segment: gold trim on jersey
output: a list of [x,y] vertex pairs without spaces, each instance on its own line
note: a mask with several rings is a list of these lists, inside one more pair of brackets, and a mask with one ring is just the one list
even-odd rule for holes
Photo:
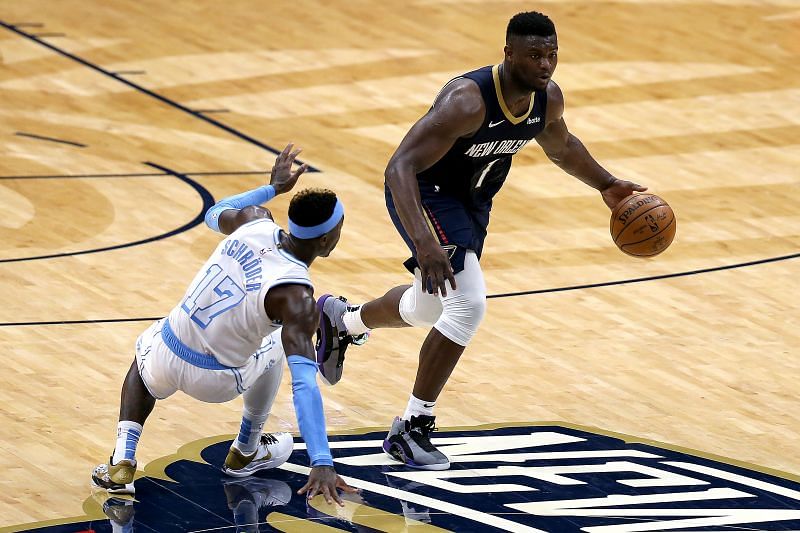
[[437,242],[441,242],[439,236],[427,210],[424,205],[422,207],[422,211],[426,222],[432,235],[436,238]]
[[529,109],[520,117],[515,117],[508,108],[503,96],[500,82],[499,71],[499,64],[492,67],[492,72],[496,94],[500,107],[506,118],[510,122],[515,125],[520,123],[528,117],[534,108],[535,100],[535,93],[531,94]]

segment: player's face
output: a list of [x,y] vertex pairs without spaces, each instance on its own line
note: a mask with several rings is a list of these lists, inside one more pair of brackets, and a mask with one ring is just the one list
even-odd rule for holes
[[328,257],[332,252],[339,242],[344,221],[344,216],[342,219],[327,235],[328,239],[324,251],[321,255],[323,257]]
[[510,65],[512,74],[517,82],[530,89],[542,90],[546,88],[557,65],[558,53],[557,35],[547,37],[535,36],[521,36],[513,38],[506,49],[506,58]]

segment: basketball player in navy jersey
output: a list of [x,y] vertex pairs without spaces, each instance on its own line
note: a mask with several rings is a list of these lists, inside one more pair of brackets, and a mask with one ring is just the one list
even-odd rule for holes
[[538,12],[525,12],[515,15],[508,23],[503,63],[463,74],[445,85],[426,114],[411,128],[387,165],[385,197],[391,219],[414,256],[404,264],[415,276],[413,284],[392,288],[384,296],[358,307],[349,306],[342,299],[323,296],[318,302],[321,314],[318,360],[324,377],[332,384],[339,380],[346,346],[371,329],[385,327],[434,326],[422,345],[414,388],[403,417],[396,418],[382,447],[387,453],[411,467],[435,470],[448,469],[450,460],[430,443],[429,434],[434,428],[433,408],[441,391],[485,314],[486,288],[479,264],[494,196],[503,185],[510,168],[513,155],[534,138],[552,162],[571,175],[600,192],[603,201],[611,208],[633,192],[647,190],[638,184],[617,179],[597,163],[579,140],[569,132],[563,118],[564,102],[560,87],[550,79],[557,64],[558,46],[555,27],[548,17]]

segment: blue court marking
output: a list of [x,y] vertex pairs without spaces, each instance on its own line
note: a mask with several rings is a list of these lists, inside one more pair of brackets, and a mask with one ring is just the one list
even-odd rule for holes
[[[797,476],[745,464],[735,465],[733,460],[622,435],[561,423],[547,422],[539,424],[496,424],[437,432],[432,440],[439,444],[471,441],[473,451],[454,460],[448,475],[449,488],[422,477],[407,479],[408,470],[396,464],[358,464],[357,459],[376,452],[373,442],[382,440],[386,430],[356,430],[355,434],[329,435],[338,473],[362,488],[357,501],[365,506],[355,513],[363,517],[376,512],[416,518],[448,531],[530,531],[571,533],[608,528],[635,531],[797,531],[800,521],[797,491],[800,486]],[[309,530],[316,524],[338,531],[374,531],[335,512],[322,511],[294,492],[309,480],[304,468],[309,462],[307,451],[297,444],[286,464],[264,473],[240,479],[224,476],[220,471],[232,441],[222,435],[199,451],[201,461],[197,460],[196,441],[157,461],[159,466],[136,480],[136,500],[110,500],[111,512],[116,522],[78,516],[56,525],[24,524],[16,528],[41,533],[68,533],[90,530],[100,533],[118,531],[203,532],[284,531],[280,523],[266,524],[269,515],[276,511],[296,518],[292,530]],[[629,481],[675,475],[683,477],[684,483],[642,486]],[[567,479],[555,480],[540,473],[543,467],[561,471]],[[545,513],[527,506],[555,501]],[[87,500],[83,509],[99,505]],[[552,443],[543,445],[542,436]]]
[[[281,150],[276,149],[219,121],[197,112],[183,105],[122,77],[89,61],[42,40],[35,35],[24,31],[13,25],[0,20],[0,25],[13,32],[53,51],[80,64],[126,85],[163,103],[193,116],[227,132],[239,138],[274,154],[280,154]],[[309,165],[307,172],[321,172],[316,168]],[[299,165],[304,163],[296,158],[295,163]]]
[[172,175],[191,186],[200,196],[203,204],[199,212],[193,220],[171,231],[134,242],[81,251],[60,253],[29,257],[0,259],[0,263],[5,263],[36,260],[79,255],[102,252],[130,247],[157,241],[170,237],[188,230],[204,222],[204,217],[206,212],[215,202],[211,193],[199,184],[184,175],[162,166],[151,162],[144,162],[144,164],[156,169],[163,171],[165,175]]

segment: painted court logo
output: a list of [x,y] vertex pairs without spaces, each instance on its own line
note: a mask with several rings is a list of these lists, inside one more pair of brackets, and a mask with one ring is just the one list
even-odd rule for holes
[[267,531],[301,531],[317,523],[342,531],[394,531],[426,526],[453,531],[482,531],[626,533],[647,532],[767,531],[800,530],[800,484],[784,478],[646,444],[628,443],[621,439],[571,427],[554,425],[482,428],[435,432],[433,440],[450,458],[452,466],[448,471],[415,471],[399,466],[379,450],[385,431],[330,437],[337,471],[362,492],[339,510],[316,499],[309,502],[294,492],[305,483],[309,463],[301,442],[287,463],[280,468],[255,477],[233,480],[222,475],[218,467],[224,459],[230,440],[209,444],[200,454],[206,465],[182,453],[164,471],[174,482],[148,477],[137,480],[136,502],[106,501],[106,514],[115,520],[97,520],[44,528],[38,531],[111,531],[112,525],[127,527],[129,531],[183,531],[187,529]]

